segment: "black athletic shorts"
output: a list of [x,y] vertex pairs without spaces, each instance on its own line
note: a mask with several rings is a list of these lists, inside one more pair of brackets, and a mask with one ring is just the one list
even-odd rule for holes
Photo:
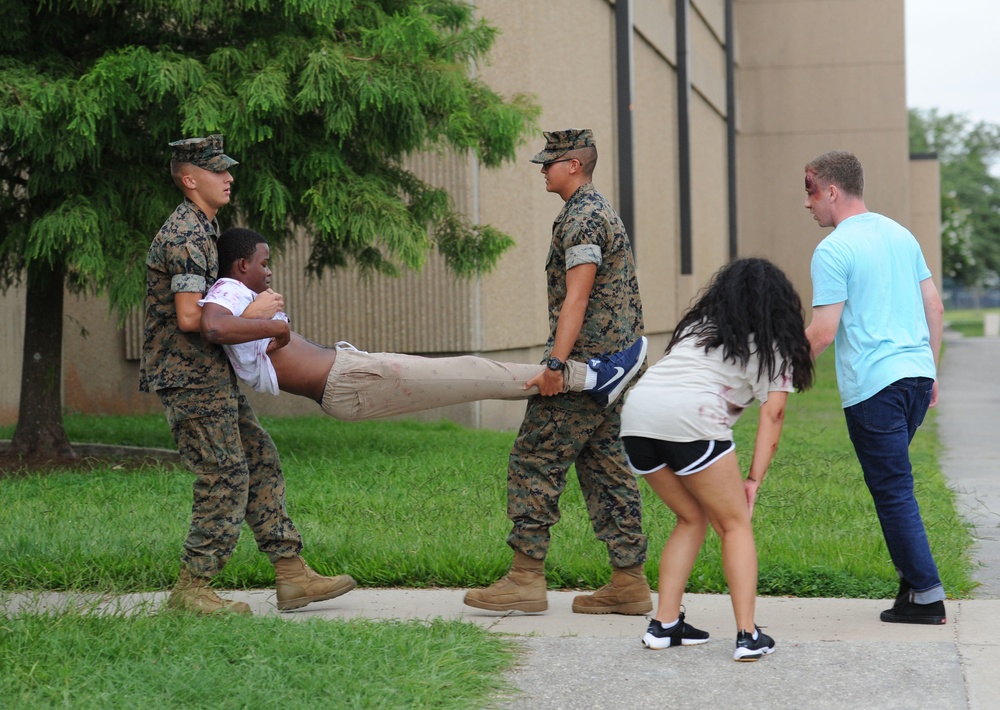
[[630,469],[638,476],[650,473],[668,466],[676,475],[688,475],[703,470],[736,447],[734,442],[722,440],[712,441],[674,442],[635,436],[622,436]]

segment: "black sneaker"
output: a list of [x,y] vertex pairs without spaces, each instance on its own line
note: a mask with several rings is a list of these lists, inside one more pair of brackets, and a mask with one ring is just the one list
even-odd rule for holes
[[946,615],[943,601],[938,601],[927,604],[919,604],[907,601],[882,612],[880,618],[882,622],[900,623],[942,625],[946,623]]
[[893,605],[893,609],[907,604],[910,600],[912,587],[907,581],[900,577],[899,584],[899,590],[896,596]]
[[605,355],[588,359],[588,367],[597,373],[597,383],[594,388],[587,390],[597,403],[604,407],[608,407],[615,402],[627,385],[641,368],[645,360],[648,343],[644,335],[628,348],[612,355]]
[[735,652],[733,657],[735,661],[746,662],[758,661],[762,656],[773,653],[775,649],[775,643],[773,639],[761,631],[759,627],[755,626],[757,634],[757,639],[755,640],[750,632],[740,630],[737,635]]
[[668,628],[663,628],[662,624],[656,619],[651,620],[646,633],[642,639],[643,646],[655,650],[659,650],[674,646],[682,646],[697,645],[705,643],[709,640],[709,633],[695,628],[684,621],[685,615],[681,611],[678,622]]

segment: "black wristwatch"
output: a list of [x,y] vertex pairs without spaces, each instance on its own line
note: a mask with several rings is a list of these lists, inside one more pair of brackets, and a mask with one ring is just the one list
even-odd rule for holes
[[548,369],[555,371],[563,371],[565,368],[565,363],[557,358],[553,357],[548,360],[547,365]]

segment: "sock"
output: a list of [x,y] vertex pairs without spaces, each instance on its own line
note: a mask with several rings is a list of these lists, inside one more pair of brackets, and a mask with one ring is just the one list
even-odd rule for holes
[[752,638],[755,642],[759,637],[759,633],[757,628],[755,626],[755,629],[753,633]]
[[665,630],[669,629],[678,623],[679,619],[676,619],[669,623],[663,622],[659,622],[663,630]]
[[585,380],[584,391],[591,390],[595,388],[597,384],[597,373],[588,366],[586,370]]

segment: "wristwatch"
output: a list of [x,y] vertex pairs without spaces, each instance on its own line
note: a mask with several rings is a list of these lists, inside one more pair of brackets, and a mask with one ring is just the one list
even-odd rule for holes
[[553,357],[548,360],[547,365],[548,369],[555,371],[563,371],[565,368],[565,363],[557,358]]

